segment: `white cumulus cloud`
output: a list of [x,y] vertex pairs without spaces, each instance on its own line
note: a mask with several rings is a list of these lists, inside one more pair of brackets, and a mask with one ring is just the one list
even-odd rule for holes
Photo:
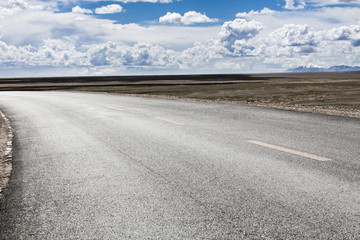
[[244,19],[236,19],[233,21],[229,21],[224,23],[220,32],[218,36],[219,36],[220,40],[223,44],[223,45],[229,49],[232,48],[235,41],[240,40],[248,40],[254,37],[262,30],[263,26],[260,22],[254,21],[255,20],[248,21]]
[[93,12],[93,11],[89,9],[85,9],[78,6],[76,6],[72,8],[72,12],[74,13],[85,14],[92,14]]
[[306,3],[305,0],[285,0],[285,4],[286,3],[284,7],[286,9],[304,9],[306,7]]
[[270,56],[270,58],[274,58],[282,56],[291,57],[297,54],[307,54],[312,53],[316,51],[316,47],[318,43],[315,32],[306,25],[287,24],[271,33],[264,39],[264,43],[260,46],[258,54],[262,54],[265,56]]
[[123,8],[121,5],[117,4],[110,4],[110,5],[99,7],[101,8],[96,8],[95,11],[96,14],[110,14],[122,12]]
[[198,12],[192,11],[188,11],[190,12],[186,12],[183,16],[180,14],[175,12],[173,13],[168,12],[165,16],[159,18],[159,22],[162,23],[170,23],[182,25],[189,25],[199,23],[203,23],[218,22],[218,19],[214,18],[213,20],[204,14]]
[[306,1],[317,6],[324,6],[335,5],[348,4],[346,5],[353,4],[360,4],[360,0],[308,0]]
[[[105,0],[56,0],[53,2],[60,2],[64,5],[68,5],[75,2],[75,3],[84,2],[121,2],[126,4],[127,3],[171,3],[175,1],[182,1],[180,0],[115,0],[111,1]],[[33,1],[43,1],[41,0],[30,0]]]
[[256,11],[252,10],[249,12],[244,12],[238,13],[237,12],[236,17],[241,18],[246,18],[251,17],[255,15],[271,15],[277,13],[276,11],[270,9],[265,7],[265,8],[259,11]]
[[302,25],[288,24],[276,30],[261,40],[264,43],[256,49],[256,53],[259,59],[267,63],[278,64],[285,68],[292,68],[300,66],[315,66],[327,68],[336,65],[345,65],[354,66],[358,65],[358,60],[360,52],[360,25],[346,26],[322,30],[315,30],[306,25]]
[[333,28],[329,30],[323,32],[323,35],[324,39],[328,40],[339,41],[350,41],[353,47],[360,47],[360,25],[352,25],[350,26],[342,26],[337,28]]
[[0,17],[3,15],[12,15],[25,11],[39,11],[48,9],[53,8],[55,8],[56,4],[52,2],[51,3],[47,2],[43,2],[38,0],[28,0],[30,1],[24,0],[1,0],[0,3]]
[[160,3],[170,3],[174,1],[172,0],[116,0],[114,1],[126,3],[141,2],[157,3],[159,2]]

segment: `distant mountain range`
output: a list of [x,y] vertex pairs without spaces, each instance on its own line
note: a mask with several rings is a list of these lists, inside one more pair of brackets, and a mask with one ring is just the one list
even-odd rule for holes
[[360,71],[360,66],[356,66],[354,67],[342,65],[340,66],[335,66],[328,68],[307,67],[302,66],[297,68],[289,69],[288,72],[355,72]]

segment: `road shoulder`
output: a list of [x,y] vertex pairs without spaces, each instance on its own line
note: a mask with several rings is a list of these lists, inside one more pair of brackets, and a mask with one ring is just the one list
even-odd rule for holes
[[0,202],[3,198],[3,193],[5,189],[8,185],[10,181],[12,166],[11,159],[12,161],[12,140],[13,136],[12,131],[10,124],[10,122],[6,116],[0,111]]

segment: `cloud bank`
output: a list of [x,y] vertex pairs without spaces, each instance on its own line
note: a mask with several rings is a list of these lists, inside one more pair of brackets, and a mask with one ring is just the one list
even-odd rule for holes
[[[336,2],[355,4],[359,1],[307,1],[305,6],[301,1],[287,1],[288,10],[272,10],[267,8],[245,12],[239,12],[233,19],[221,22],[215,18],[210,18],[205,14],[194,11],[187,12],[183,15],[176,13],[168,13],[150,24],[119,24],[112,20],[97,18],[97,14],[107,14],[123,12],[122,5],[112,4],[97,8],[93,11],[85,8],[80,4],[72,7],[69,12],[59,12],[57,3],[34,0],[11,0],[0,3],[0,68],[2,72],[11,70],[15,73],[20,69],[63,69],[74,74],[126,74],[132,72],[140,73],[150,71],[158,73],[179,72],[183,73],[200,72],[206,73],[215,72],[263,72],[280,71],[301,66],[327,68],[336,65],[355,66],[359,64],[360,54],[360,9],[356,7],[321,7],[308,10],[298,9],[312,4],[323,5],[332,5]],[[171,1],[149,1],[144,2],[170,3]],[[200,23],[214,23],[209,26]],[[124,1],[119,2],[128,3],[137,1]]]

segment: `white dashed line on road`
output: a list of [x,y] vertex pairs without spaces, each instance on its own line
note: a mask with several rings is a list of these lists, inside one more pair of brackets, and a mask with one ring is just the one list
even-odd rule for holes
[[273,149],[280,151],[289,153],[301,156],[312,159],[320,161],[332,161],[332,159],[327,158],[311,154],[303,152],[298,151],[291,149],[265,143],[259,141],[253,140],[251,140],[246,142]]
[[184,125],[184,123],[179,122],[164,118],[160,117],[153,117],[156,119],[167,122],[172,123],[178,125]]

